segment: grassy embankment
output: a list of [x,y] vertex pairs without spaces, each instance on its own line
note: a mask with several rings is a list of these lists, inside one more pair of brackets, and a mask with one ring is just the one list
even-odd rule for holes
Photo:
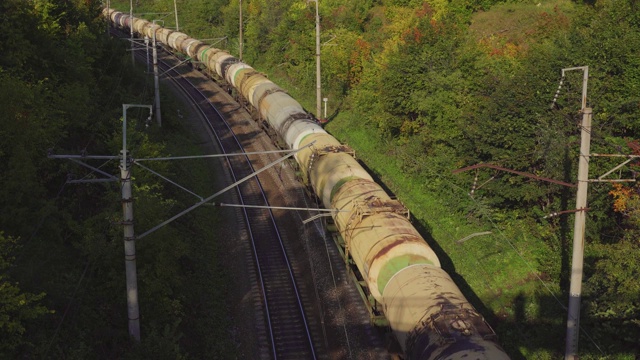
[[[392,156],[395,143],[380,138],[377,129],[368,126],[366,119],[360,118],[355,110],[349,110],[338,114],[325,128],[341,141],[356,149],[358,157],[372,173],[410,209],[416,226],[438,254],[445,269],[451,274],[465,294],[488,318],[500,336],[501,342],[514,358],[554,358],[563,347],[564,321],[563,297],[556,279],[549,280],[539,269],[539,262],[557,261],[558,256],[535,234],[525,232],[532,227],[514,214],[499,222],[470,223],[464,214],[453,212],[448,204],[452,201],[438,194],[425,191],[425,185],[430,179],[412,177],[402,171],[401,164]],[[535,16],[543,12],[552,12],[556,6],[570,13],[573,4],[563,1],[543,4],[505,4],[475,16],[471,29],[478,40],[482,40],[489,46],[508,49],[509,44],[517,44],[522,52],[527,46],[524,34],[537,25]],[[314,89],[300,89],[275,71],[266,70],[272,80],[282,86],[307,109],[315,109]],[[458,241],[473,233],[492,231],[490,235],[479,236],[460,243]],[[469,191],[449,184],[451,188],[440,193]],[[433,179],[440,175],[433,173]]]
[[[375,129],[366,125],[366,121],[352,112],[342,112],[325,128],[340,140],[354,148],[358,158],[382,185],[399,198],[411,211],[413,222],[437,253],[443,266],[470,300],[489,320],[500,336],[501,342],[510,353],[522,354],[526,358],[546,358],[544,349],[541,354],[539,348],[548,347],[549,341],[543,338],[531,340],[523,329],[529,323],[538,322],[541,316],[550,314],[548,309],[540,309],[543,303],[549,303],[548,298],[552,297],[538,279],[538,257],[549,253],[549,249],[532,235],[522,232],[517,220],[510,221],[507,226],[488,223],[481,224],[469,223],[464,215],[452,212],[448,204],[450,200],[424,190],[427,179],[412,177],[404,173],[399,162],[387,154],[393,151],[394,145],[380,138]],[[271,79],[286,89],[308,109],[314,108],[313,90],[307,91],[290,84],[285,78],[270,74]],[[461,243],[456,242],[469,235],[490,230],[490,235],[479,236]],[[553,323],[555,329],[561,329],[563,319],[558,317]],[[556,304],[558,316],[562,316],[560,304]],[[551,288],[557,293],[557,285],[545,284]],[[467,193],[468,189],[455,188],[451,191],[461,191]],[[520,305],[514,306],[517,301]]]
[[[354,110],[340,113],[326,128],[339,139],[356,149],[358,156],[385,187],[391,190],[411,211],[415,224],[438,254],[445,269],[452,275],[467,297],[486,315],[500,336],[501,342],[514,358],[553,358],[552,354],[562,348],[563,326],[563,308],[552,298],[559,295],[558,285],[554,283],[542,283],[539,279],[538,263],[552,257],[551,250],[534,235],[525,233],[520,230],[529,226],[522,226],[516,215],[511,219],[498,223],[468,223],[464,214],[452,212],[449,199],[425,191],[425,184],[430,179],[416,178],[404,174],[398,161],[388,154],[393,154],[394,143],[380,138],[375,128],[368,128],[366,119],[360,118]],[[531,24],[532,15],[544,10],[551,11],[555,5],[549,3],[544,5],[507,4],[477,15],[471,29],[494,47],[515,43]],[[300,89],[273,71],[261,69],[270,75],[271,79],[287,90],[308,109],[315,108],[314,89]],[[459,244],[459,240],[471,234],[491,230],[491,235],[480,236]],[[453,188],[449,191],[466,193],[468,189]],[[506,31],[495,28],[502,25]]]

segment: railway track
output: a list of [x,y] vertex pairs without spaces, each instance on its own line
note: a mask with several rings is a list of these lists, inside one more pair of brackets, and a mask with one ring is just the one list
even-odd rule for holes
[[[264,316],[264,326],[258,326],[259,356],[266,359],[318,359],[317,352],[306,316],[303,301],[294,276],[294,269],[288,256],[279,230],[271,209],[241,208],[246,223],[237,225],[243,227],[250,239],[256,271],[256,279],[262,296],[257,307],[262,309]],[[197,85],[171,67],[175,65],[159,61],[160,72],[165,72],[193,103],[205,119],[207,125],[215,136],[221,151],[226,154],[236,154],[245,152],[241,142],[233,131],[230,125],[209,100],[210,95],[200,90]],[[237,186],[237,198],[242,205],[270,206],[259,178],[253,177]],[[255,172],[250,158],[244,155],[226,157],[229,174],[234,182],[244,178]]]
[[[246,269],[249,280],[253,285],[251,293],[263,293],[254,297],[252,309],[257,320],[255,339],[256,349],[247,351],[253,353],[252,358],[269,359],[389,359],[384,343],[383,333],[370,324],[368,314],[357,291],[348,278],[343,260],[328,237],[323,237],[324,231],[318,220],[304,227],[300,221],[317,214],[313,212],[303,214],[274,209],[276,220],[272,211],[261,209],[235,209],[239,218],[250,219],[246,222],[232,224],[228,229],[253,239],[248,262],[256,264],[255,269]],[[259,128],[247,113],[238,121],[232,113],[240,113],[240,105],[221,102],[215,92],[227,96],[222,89],[204,85],[203,76],[199,71],[186,72],[186,66],[175,67],[180,61],[172,55],[162,56],[170,63],[159,62],[160,73],[173,69],[165,75],[172,79],[205,118],[208,126],[225,153],[239,153],[243,147],[249,151],[271,150],[272,144],[265,145],[264,140],[268,138]],[[277,206],[312,207],[319,206],[305,200],[305,189],[295,178],[292,171],[286,172],[273,168],[260,175],[262,184],[256,178],[238,187],[238,193],[231,194],[232,202],[250,205],[269,204],[261,186],[267,186],[270,201]],[[252,172],[251,163],[260,164],[258,168],[277,159],[279,154],[267,153],[248,157],[228,157],[226,166],[230,178],[234,180]],[[146,62],[144,50],[136,52],[141,62]],[[299,285],[291,282],[288,290],[282,286],[295,277]],[[231,123],[226,122],[216,107],[223,110]],[[259,239],[269,233],[271,244]],[[276,223],[288,229],[278,234]],[[276,268],[276,263],[287,263],[286,267]],[[263,141],[254,141],[262,136]],[[286,258],[289,253],[294,258]]]

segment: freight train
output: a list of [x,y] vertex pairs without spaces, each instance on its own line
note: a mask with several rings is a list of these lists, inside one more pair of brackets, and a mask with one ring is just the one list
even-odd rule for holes
[[302,106],[285,91],[262,74],[225,51],[215,48],[187,35],[113,9],[104,9],[103,13],[114,25],[151,38],[155,35],[158,41],[202,64],[242,95],[290,149],[302,149],[295,156],[304,180],[327,209],[338,209],[333,218],[336,227],[345,244],[345,250],[352,259],[366,284],[369,295],[379,303],[406,359],[486,359],[499,360],[510,359],[497,342],[496,334],[484,319],[466,299],[448,274],[441,269],[439,259],[409,220],[406,208],[398,201],[391,198],[372,178],[353,156],[353,152],[324,130],[314,117],[305,111]]

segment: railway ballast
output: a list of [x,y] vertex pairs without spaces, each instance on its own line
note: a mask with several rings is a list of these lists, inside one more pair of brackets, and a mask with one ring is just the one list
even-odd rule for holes
[[304,148],[295,155],[305,181],[327,209],[335,209],[334,222],[372,297],[381,304],[385,315],[407,359],[446,359],[501,360],[509,358],[497,342],[496,334],[464,296],[448,274],[441,269],[439,259],[410,221],[402,204],[388,195],[346,149],[332,136],[285,91],[262,74],[225,51],[215,48],[178,31],[174,31],[112,9],[104,9],[104,15],[117,26],[132,29],[137,33],[152,38],[154,34],[159,41],[201,63],[232,87],[250,103],[290,149]]

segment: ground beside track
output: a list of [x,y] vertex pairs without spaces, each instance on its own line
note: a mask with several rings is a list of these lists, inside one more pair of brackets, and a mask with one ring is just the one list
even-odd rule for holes
[[[383,347],[383,336],[369,325],[368,313],[360,300],[353,284],[348,280],[342,263],[330,239],[325,236],[320,222],[304,225],[300,222],[313,214],[280,210],[275,210],[274,214],[281,230],[302,291],[305,295],[305,310],[314,321],[315,326],[326,338],[326,353],[320,354],[320,358],[335,359],[386,359],[390,357]],[[257,297],[255,286],[252,258],[246,233],[239,232],[237,224],[244,221],[240,209],[223,208],[224,228],[220,229],[223,234],[225,252],[219,259],[234,277],[232,286],[227,294],[220,294],[227,297],[231,316],[236,327],[229,332],[236,341],[241,358],[261,358],[263,354],[257,354],[257,338],[256,325],[262,316],[254,305]],[[180,72],[190,71],[187,76],[203,80],[199,83],[211,95],[211,100],[225,116],[242,142],[246,151],[267,151],[276,149],[271,140],[251,118],[250,114],[227,93],[201,73],[183,65]],[[261,173],[260,180],[272,206],[317,207],[316,203],[305,196],[304,187],[295,179],[295,170],[290,162]],[[218,149],[201,117],[180,90],[170,87],[173,94],[184,101],[186,113],[182,115],[185,126],[201,144],[204,153],[218,153]],[[210,160],[211,171],[221,176],[211,193],[231,182],[226,171],[224,162],[220,160]],[[261,155],[251,157],[254,166],[257,170],[282,155]],[[238,203],[234,192],[230,191],[215,202]],[[165,79],[163,85],[172,84]]]

